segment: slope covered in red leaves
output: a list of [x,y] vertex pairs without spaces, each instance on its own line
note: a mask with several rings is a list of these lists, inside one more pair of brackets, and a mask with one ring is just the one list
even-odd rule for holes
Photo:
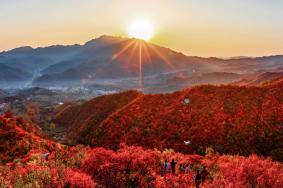
[[110,115],[114,112],[119,110],[136,99],[143,94],[135,91],[130,91],[119,94],[107,95],[98,97],[91,100],[86,103],[77,105],[73,105],[69,106],[62,110],[58,112],[56,118],[56,123],[65,126],[69,129],[68,136],[71,140],[82,143],[87,144],[90,138],[89,132],[92,131],[93,125],[99,124]]
[[39,130],[23,120],[21,117],[17,117],[10,113],[5,114],[0,116],[0,164],[3,163],[10,162],[16,159],[21,159],[33,149],[42,151],[42,153],[52,151],[60,147],[60,145],[52,141],[42,138],[43,136],[39,131]]
[[[242,188],[249,187],[268,187],[281,188],[283,185],[283,165],[277,162],[273,162],[269,159],[260,158],[256,156],[245,157],[221,155],[217,155],[210,149],[205,157],[197,155],[186,155],[169,150],[161,152],[157,150],[144,149],[140,147],[130,146],[132,147],[124,146],[116,151],[108,150],[104,148],[92,148],[73,147],[63,150],[57,150],[51,153],[49,159],[45,160],[38,158],[36,152],[27,160],[20,163],[15,163],[4,166],[0,166],[0,187],[45,187],[49,188],[54,187],[87,188],[102,187],[120,187],[124,188],[129,187],[144,188],[142,187],[172,188],[195,187],[195,182],[194,178],[197,170],[202,170],[205,166],[207,171],[207,176],[201,183],[201,187],[207,188],[214,187],[238,187]],[[162,165],[166,158],[169,161],[174,158],[177,162],[177,166],[189,164],[190,169],[186,172],[176,169],[176,173],[172,175],[170,167],[164,176],[162,172]]]
[[[212,148],[207,148],[205,152],[205,156],[195,155],[188,155],[176,152],[171,149],[162,151],[149,149],[121,144],[116,151],[111,150],[100,147],[92,148],[79,145],[72,147],[64,146],[60,144],[56,144],[42,137],[35,128],[27,124],[20,118],[8,113],[0,117],[1,137],[6,138],[5,142],[1,141],[1,159],[5,160],[3,165],[0,165],[0,187],[45,187],[49,188],[58,187],[83,188],[108,187],[132,187],[141,188],[145,187],[168,188],[172,188],[195,187],[195,182],[194,178],[197,170],[202,170],[206,167],[206,176],[201,182],[201,187],[207,188],[214,187],[268,187],[281,188],[283,185],[283,168],[282,163],[272,161],[270,158],[263,158],[253,155],[246,157],[226,155],[220,155],[214,152]],[[170,161],[174,158],[177,163],[175,175],[171,173],[170,164],[168,171],[164,174],[162,168],[164,161]],[[6,160],[3,156],[12,154],[16,153],[17,160]],[[180,164],[190,166],[188,171],[180,170]],[[42,152],[50,151],[48,158],[42,158]],[[27,147],[22,147],[21,141]],[[16,146],[18,149],[14,150]]]
[[[133,101],[128,95],[132,96],[133,92],[129,92],[101,97],[72,108],[71,110],[63,111],[57,119],[59,124],[65,121],[68,126],[71,117],[71,126],[75,134],[71,136],[77,141],[95,146],[100,146],[113,149],[117,149],[121,141],[130,145],[139,145],[151,148],[157,148],[162,150],[165,148],[172,148],[179,152],[199,153],[203,153],[205,147],[213,147],[217,152],[224,153],[246,155],[253,153],[266,156],[271,156],[275,159],[282,160],[283,153],[282,149],[283,121],[283,86],[282,81],[278,83],[261,87],[216,86],[200,86],[169,94],[136,94]],[[117,101],[127,101],[118,105],[112,108],[112,106]],[[190,99],[190,104],[184,104],[184,99]],[[185,145],[183,140],[190,140],[191,144]],[[81,129],[87,129],[82,135]],[[88,109],[83,111],[80,109]]]
[[283,76],[282,76],[278,78],[277,78],[265,83],[265,85],[273,86],[278,87],[282,87],[283,85]]

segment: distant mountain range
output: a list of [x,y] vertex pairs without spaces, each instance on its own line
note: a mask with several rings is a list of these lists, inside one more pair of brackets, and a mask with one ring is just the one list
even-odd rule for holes
[[17,68],[13,68],[8,66],[4,64],[0,64],[0,85],[10,85],[11,83],[11,86],[20,83],[24,83],[28,81],[32,76],[33,75],[21,69]]
[[146,92],[167,92],[185,88],[189,86],[203,84],[220,84],[235,83],[248,77],[257,76],[266,72],[276,73],[283,71],[283,55],[254,58],[241,57],[228,59],[212,58],[207,58],[188,56],[154,44],[135,39],[106,36],[103,36],[88,42],[83,45],[75,45],[65,46],[59,45],[42,48],[23,47],[0,53],[0,88],[13,87],[30,87],[34,86],[45,87],[67,87],[77,85],[82,85],[87,86],[97,84],[108,86],[113,85],[122,89],[137,88],[140,71],[140,66],[143,79],[143,90]]

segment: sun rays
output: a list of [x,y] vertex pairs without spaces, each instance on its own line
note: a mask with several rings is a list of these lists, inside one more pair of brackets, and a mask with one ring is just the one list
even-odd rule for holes
[[139,45],[139,68],[138,83],[138,87],[141,91],[143,87],[143,83],[142,68],[142,47],[141,43],[137,44]]
[[155,47],[155,45],[139,39],[130,39],[123,41],[117,45],[119,50],[114,53],[108,62],[106,62],[104,66],[96,71],[94,74],[94,76],[106,70],[113,63],[121,63],[126,72],[129,71],[136,71],[137,79],[137,89],[143,91],[144,85],[144,81],[143,68],[145,65],[157,63],[156,61],[164,63],[164,65],[170,69],[174,69],[174,65],[170,61],[168,54],[165,54]]

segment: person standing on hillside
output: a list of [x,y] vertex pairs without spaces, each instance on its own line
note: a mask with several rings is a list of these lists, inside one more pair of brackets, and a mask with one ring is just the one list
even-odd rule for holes
[[171,162],[170,162],[172,173],[173,174],[175,174],[176,168],[177,161],[176,163],[174,159],[173,158]]
[[179,164],[179,166],[178,170],[180,174],[183,174],[184,170],[184,168],[183,164]]
[[206,179],[208,175],[208,173],[206,169],[206,167],[204,167],[201,173],[201,179],[203,183]]
[[165,176],[167,172],[168,168],[168,163],[167,158],[164,162],[163,167],[163,175]]
[[201,177],[200,171],[198,170],[197,169],[197,173],[195,177],[196,188],[199,188],[201,181],[202,178]]
[[190,168],[189,164],[186,164],[185,171],[185,173],[189,173],[190,172]]

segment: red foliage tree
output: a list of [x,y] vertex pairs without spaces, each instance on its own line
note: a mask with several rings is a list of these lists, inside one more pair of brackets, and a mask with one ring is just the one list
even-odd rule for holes
[[70,169],[66,169],[64,172],[64,187],[75,188],[92,188],[96,187],[96,185],[90,176],[89,176],[84,173]]
[[139,147],[125,147],[115,152],[101,148],[97,148],[93,150],[90,154],[88,158],[86,158],[82,165],[82,170],[88,174],[92,175],[95,180],[99,183],[108,187],[145,187],[152,186],[154,181],[156,172],[155,170],[160,168],[160,153],[156,151],[144,150]]

